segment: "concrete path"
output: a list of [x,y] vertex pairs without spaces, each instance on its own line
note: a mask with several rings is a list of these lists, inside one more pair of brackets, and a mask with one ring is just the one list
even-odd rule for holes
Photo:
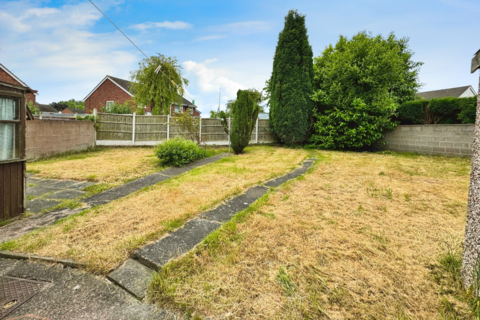
[[193,249],[199,244],[212,232],[220,227],[223,223],[228,221],[236,214],[246,209],[261,197],[268,191],[268,187],[277,187],[289,180],[293,179],[304,174],[313,163],[315,159],[309,159],[303,163],[301,167],[283,176],[270,181],[263,186],[255,186],[249,189],[244,193],[232,199],[212,210],[201,214],[200,216],[189,221],[181,228],[153,243],[133,252],[132,259],[127,260],[122,266],[108,275],[108,279],[117,284],[136,297],[140,299],[144,298],[154,270],[158,271],[171,260],[177,258]]
[[[174,177],[191,170],[214,162],[229,155],[227,154],[222,154],[199,160],[180,168],[168,168],[160,172],[152,174],[125,184],[79,200],[80,202],[84,204],[82,208],[76,209],[63,208],[36,216],[19,220],[0,228],[0,243],[20,237],[33,230],[50,225],[58,220],[80,212],[93,206],[105,204],[117,199],[124,197],[145,187],[151,186],[157,183]],[[74,188],[85,188],[88,183],[75,181],[74,185],[71,180],[46,180],[29,177],[29,181],[38,183],[38,189],[44,187],[50,192],[55,188],[59,188],[59,193],[71,192],[77,190]],[[34,201],[38,200],[47,201],[55,201],[46,199],[35,199]],[[57,192],[50,195],[54,196]],[[61,202],[55,202],[55,205]],[[36,184],[34,188],[37,188]]]
[[95,183],[82,181],[68,180],[40,179],[31,176],[27,178],[27,188],[26,193],[28,198],[35,198],[27,201],[27,211],[34,213],[39,213],[44,210],[58,205],[64,200],[75,199],[87,193],[82,190]]
[[[0,319],[35,319],[54,320],[99,319],[103,320],[162,319],[178,319],[175,315],[162,310],[156,310],[153,305],[143,304],[119,287],[105,280],[82,271],[61,266],[0,258]],[[35,284],[35,291],[30,287]],[[20,304],[25,300],[27,300],[24,304]]]

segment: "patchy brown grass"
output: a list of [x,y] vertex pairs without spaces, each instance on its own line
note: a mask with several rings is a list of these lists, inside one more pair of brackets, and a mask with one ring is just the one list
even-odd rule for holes
[[466,159],[437,157],[326,152],[318,152],[322,159],[310,174],[271,193],[254,206],[213,234],[193,252],[166,266],[155,278],[150,288],[150,299],[162,307],[175,308],[215,318],[242,319],[438,319],[442,304],[447,305],[441,295],[454,294],[440,291],[440,277],[432,273],[446,243],[458,245],[463,237],[465,223],[470,161]]
[[68,258],[87,263],[90,270],[101,273],[107,273],[127,258],[132,250],[151,240],[158,238],[161,234],[182,225],[185,220],[202,212],[230,196],[242,192],[253,185],[283,174],[293,169],[308,155],[307,151],[268,147],[248,147],[245,154],[226,158],[209,165],[195,169],[175,178],[88,212],[80,216],[72,217],[48,229],[35,232],[17,240],[6,244],[6,248],[17,251],[34,253],[44,256]]
[[27,163],[27,171],[34,172],[36,177],[51,179],[61,179],[84,180],[107,183],[111,187],[127,182],[160,170],[159,160],[154,155],[152,147],[137,147],[133,148],[100,148],[96,150],[84,152],[41,160],[37,162]]

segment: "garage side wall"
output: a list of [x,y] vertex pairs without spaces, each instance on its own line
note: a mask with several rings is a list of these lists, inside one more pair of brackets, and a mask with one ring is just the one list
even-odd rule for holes
[[95,146],[95,134],[94,123],[90,121],[53,120],[52,120],[35,120],[26,122],[26,157],[30,160],[37,159],[60,153],[71,151],[78,151],[85,150],[89,147]]

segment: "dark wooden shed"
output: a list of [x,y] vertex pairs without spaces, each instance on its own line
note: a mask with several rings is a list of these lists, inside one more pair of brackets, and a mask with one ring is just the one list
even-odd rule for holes
[[20,215],[25,211],[26,205],[26,177],[25,173],[26,169],[25,143],[26,113],[26,94],[29,89],[27,88],[0,81],[0,220],[8,219]]

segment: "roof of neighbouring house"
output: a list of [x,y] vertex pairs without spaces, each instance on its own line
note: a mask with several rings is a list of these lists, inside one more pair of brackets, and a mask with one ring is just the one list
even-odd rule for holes
[[111,81],[128,94],[133,97],[133,93],[130,91],[131,89],[132,82],[130,81],[114,77],[107,75],[90,93],[82,100],[84,101],[94,93],[107,79]]
[[37,106],[41,112],[47,112],[58,113],[59,111],[50,105],[44,104],[36,103]]
[[440,98],[453,97],[457,98],[461,96],[464,92],[470,89],[476,94],[475,90],[470,86],[464,86],[460,87],[450,88],[445,89],[422,92],[419,92],[417,95],[427,100],[433,99],[433,98],[437,99]]
[[22,86],[26,87],[32,93],[36,95],[37,93],[38,95],[38,91],[32,89],[25,83],[9,70],[3,65],[0,62],[0,68],[17,81]]
[[[75,108],[71,108],[67,107],[66,109],[62,110],[62,114],[63,113],[64,113],[63,111],[68,110],[72,113],[77,114],[83,114],[85,113],[85,109]],[[66,113],[68,112],[64,112]]]

